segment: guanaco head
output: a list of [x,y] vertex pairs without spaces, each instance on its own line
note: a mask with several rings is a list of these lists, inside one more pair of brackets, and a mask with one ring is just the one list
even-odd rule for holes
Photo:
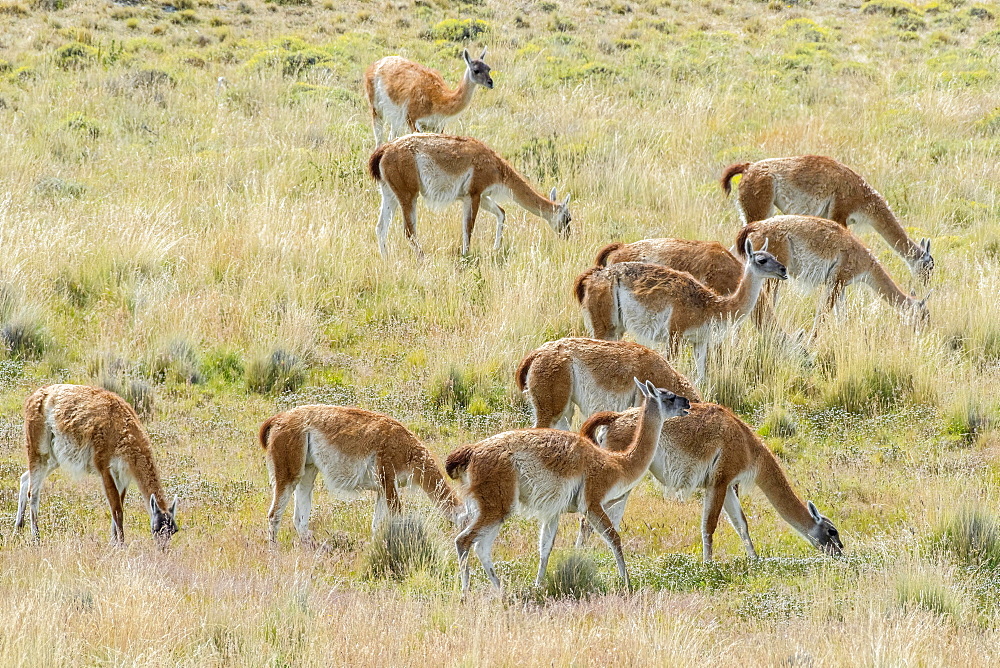
[[486,54],[486,48],[484,48],[481,55],[478,59],[472,59],[469,54],[467,49],[463,49],[463,57],[467,65],[468,73],[474,83],[490,89],[494,89],[494,83],[490,75],[491,68],[483,60]]
[[932,271],[934,267],[934,261],[930,251],[930,238],[920,240],[919,249],[923,252],[914,259],[910,261],[911,268],[920,281],[926,284],[930,279]]
[[648,380],[644,383],[633,377],[634,382],[641,396],[656,406],[664,420],[676,417],[686,416],[689,412],[691,403],[687,398],[675,394],[667,389],[657,388]]
[[744,247],[744,254],[747,259],[747,266],[755,273],[768,277],[778,278],[785,281],[788,277],[786,267],[771,254],[766,251],[769,244],[769,239],[765,239],[763,246],[759,251],[754,251],[751,240],[746,239]]
[[918,328],[928,323],[930,318],[927,306],[927,302],[934,290],[932,289],[927,293],[923,299],[918,299],[915,293],[911,291],[908,303],[912,313],[912,317],[914,321],[914,325]]
[[150,502],[151,529],[154,540],[162,547],[166,546],[172,536],[179,531],[176,521],[177,496],[176,495],[169,509],[165,510],[160,507],[154,495],[150,495]]
[[813,501],[807,501],[807,507],[814,524],[808,528],[805,534],[809,541],[817,548],[833,556],[841,556],[843,552],[843,543],[836,527],[828,518],[820,514]]
[[549,193],[549,199],[554,205],[552,211],[545,214],[546,219],[554,230],[563,238],[567,238],[570,233],[570,225],[572,218],[569,208],[569,203],[572,195],[568,194],[560,204],[557,200],[557,192],[554,186]]

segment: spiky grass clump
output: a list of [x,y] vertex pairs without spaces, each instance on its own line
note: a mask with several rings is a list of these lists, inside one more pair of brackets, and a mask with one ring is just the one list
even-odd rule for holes
[[400,580],[417,571],[437,570],[441,563],[440,552],[428,532],[424,520],[418,516],[409,515],[390,518],[383,523],[372,540],[364,556],[366,574],[371,578]]
[[0,352],[14,359],[38,359],[43,355],[47,346],[43,328],[40,323],[27,316],[23,316],[0,326]]
[[296,355],[283,349],[279,348],[266,355],[252,360],[246,370],[246,378],[247,386],[250,391],[262,394],[287,392],[299,389],[305,382],[306,370],[305,363]]
[[546,597],[555,599],[568,598],[581,599],[605,592],[607,588],[606,582],[601,575],[595,562],[592,558],[585,554],[574,552],[558,564],[547,575],[544,590]]
[[116,356],[107,356],[98,359],[94,366],[95,384],[117,394],[130,404],[139,416],[145,419],[152,416],[155,402],[155,391],[151,382],[138,373],[138,365],[130,363]]
[[204,381],[203,376],[199,368],[199,359],[195,346],[185,339],[174,339],[168,343],[166,347],[154,359],[150,369],[152,378],[158,382],[171,382],[187,384],[198,384]]
[[964,566],[975,569],[989,571],[1000,568],[1000,518],[987,510],[976,506],[966,505],[944,518],[936,531],[933,544],[938,550]]
[[897,604],[904,609],[916,607],[926,610],[934,614],[946,617],[958,618],[963,614],[964,602],[962,595],[950,583],[940,576],[934,573],[915,570],[910,570],[899,575],[895,583],[896,597]]

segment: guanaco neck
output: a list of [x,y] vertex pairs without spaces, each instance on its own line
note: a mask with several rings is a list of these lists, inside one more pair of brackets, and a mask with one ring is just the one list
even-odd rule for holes
[[790,526],[803,535],[807,535],[815,523],[806,505],[793,490],[785,474],[772,453],[758,442],[755,449],[757,453],[756,464],[757,470],[755,483],[778,513]]
[[870,264],[866,275],[865,280],[879,295],[889,302],[898,307],[902,307],[913,303],[914,299],[905,293],[901,287],[891,278],[881,265],[874,257],[870,257]]
[[908,263],[912,263],[923,256],[924,250],[910,239],[903,228],[885,202],[880,201],[868,205],[865,212],[868,221],[877,232],[888,242],[895,252],[905,259]]
[[466,67],[465,73],[457,88],[453,91],[447,92],[443,95],[444,100],[439,112],[442,116],[455,116],[465,109],[469,104],[475,91],[476,85],[472,78],[472,73],[470,69]]
[[508,189],[513,200],[522,208],[535,215],[543,218],[551,222],[558,208],[557,204],[535,190],[527,180],[510,165],[504,164],[500,172],[500,180],[502,185]]
[[[146,447],[134,447],[131,459],[128,463],[130,472],[136,483],[142,497],[144,507],[149,508],[149,499],[152,495],[161,509],[165,510],[169,508],[168,500],[163,490],[158,471],[149,449],[148,439],[145,439]],[[137,436],[132,437],[138,440]]]
[[413,467],[413,479],[449,520],[456,521],[463,504],[445,480],[433,458],[428,453],[422,453],[418,464]]
[[734,292],[729,295],[720,297],[719,301],[718,316],[731,316],[735,319],[741,319],[750,313],[754,308],[759,297],[764,279],[764,277],[753,270],[749,262],[747,262],[739,284]]
[[647,471],[653,459],[660,435],[664,419],[654,400],[644,399],[639,420],[631,441],[627,448],[622,451],[610,453],[621,465],[626,483],[640,478]]

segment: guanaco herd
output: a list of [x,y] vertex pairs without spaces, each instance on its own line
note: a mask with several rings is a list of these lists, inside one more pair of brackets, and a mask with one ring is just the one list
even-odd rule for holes
[[[581,513],[579,546],[593,529],[611,547],[622,582],[630,584],[618,531],[628,496],[647,471],[666,489],[684,496],[704,491],[701,530],[704,561],[713,560],[713,537],[722,511],[740,536],[749,557],[757,557],[738,492],[756,485],[783,519],[815,547],[834,556],[844,547],[834,523],[797,495],[774,455],[744,421],[724,406],[704,402],[694,384],[649,346],[620,340],[627,331],[642,343],[664,345],[672,358],[683,340],[694,345],[697,385],[705,380],[708,349],[719,326],[739,323],[748,315],[762,328],[772,324],[778,281],[792,280],[824,288],[812,334],[851,282],[865,282],[889,303],[920,320],[927,320],[926,300],[905,293],[848,226],[868,222],[907,263],[917,278],[927,281],[934,266],[929,240],[911,240],[881,195],[853,170],[830,158],[810,155],[730,165],[720,183],[728,195],[733,177],[741,175],[736,202],[743,222],[731,250],[714,241],[655,239],[606,245],[573,287],[591,338],[566,338],[546,343],[523,358],[514,379],[533,409],[534,427],[505,432],[454,450],[445,459],[444,472],[461,485],[456,493],[431,453],[403,424],[387,416],[351,407],[304,405],[267,418],[258,432],[274,492],[267,516],[269,540],[274,543],[288,501],[294,497],[294,527],[302,543],[308,544],[312,488],[319,472],[330,490],[348,497],[369,489],[377,495],[371,530],[402,509],[399,488],[411,483],[420,487],[458,531],[456,542],[462,591],[469,590],[469,552],[474,549],[492,585],[502,587],[492,563],[492,545],[503,523],[514,512],[538,518],[540,525],[537,584],[541,584],[562,513]],[[497,218],[494,246],[500,248],[505,214],[496,201],[510,200],[547,221],[560,236],[570,231],[569,198],[542,195],[509,163],[477,139],[439,134],[446,123],[469,105],[477,86],[494,87],[484,50],[476,60],[463,51],[466,70],[459,87],[450,91],[439,73],[396,55],[381,59],[366,70],[364,82],[377,144],[367,166],[383,197],[376,232],[379,251],[386,256],[389,224],[397,208],[402,210],[405,237],[418,255],[416,201],[422,195],[432,207],[463,201],[462,253],[468,253],[480,207]],[[99,388],[63,384],[44,387],[28,396],[24,409],[28,469],[21,478],[16,528],[23,527],[26,509],[37,540],[39,496],[44,477],[56,467],[101,476],[112,516],[112,541],[123,542],[122,506],[129,483],[134,479],[149,509],[153,537],[164,545],[176,531],[176,498],[168,504],[146,434],[134,410],[117,395]],[[585,419],[578,434],[567,430],[577,409]]]

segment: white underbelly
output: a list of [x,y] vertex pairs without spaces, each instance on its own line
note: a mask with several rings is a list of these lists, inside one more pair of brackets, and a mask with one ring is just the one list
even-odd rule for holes
[[650,310],[636,300],[630,291],[625,289],[617,289],[619,311],[624,329],[632,334],[638,342],[647,345],[652,345],[669,342],[669,326],[673,308],[669,306],[660,311]]
[[547,469],[531,453],[517,453],[514,457],[514,462],[517,473],[517,488],[515,512],[526,517],[544,518],[556,516],[562,513],[575,511],[579,494],[582,488],[582,482],[579,476],[564,478]]
[[375,462],[375,454],[360,458],[344,455],[335,448],[324,442],[319,434],[311,434],[311,443],[306,463],[313,463],[319,470],[329,491],[335,496],[344,500],[356,499],[362,491],[378,489],[374,468]]
[[374,85],[375,97],[375,105],[377,110],[381,116],[389,125],[394,136],[400,136],[408,133],[409,129],[407,121],[408,111],[408,106],[406,103],[398,104],[392,101],[381,79],[377,78]]

